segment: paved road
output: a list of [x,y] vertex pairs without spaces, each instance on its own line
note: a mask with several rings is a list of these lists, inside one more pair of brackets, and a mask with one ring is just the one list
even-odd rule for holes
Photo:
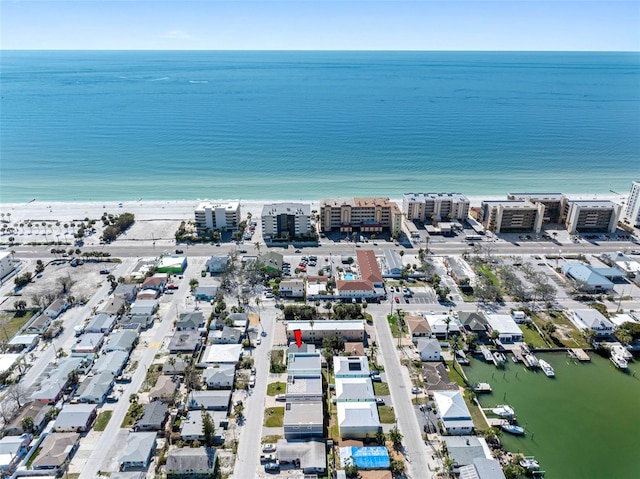
[[398,428],[403,436],[403,440],[407,461],[407,476],[414,479],[429,479],[433,476],[428,467],[427,456],[429,452],[422,437],[421,431],[411,402],[410,385],[405,383],[401,365],[398,355],[398,351],[388,323],[386,317],[389,311],[389,305],[371,305],[367,310],[373,316],[377,334],[377,344],[382,355],[385,368],[385,375],[387,379],[396,416]]
[[259,463],[260,447],[262,432],[266,391],[269,374],[269,360],[268,355],[272,348],[277,310],[274,306],[274,301],[265,300],[259,310],[262,326],[268,335],[262,338],[262,344],[256,347],[253,352],[254,363],[256,368],[256,386],[250,390],[250,395],[245,401],[245,423],[238,429],[240,436],[234,471],[232,478],[241,479],[256,477],[256,473]]

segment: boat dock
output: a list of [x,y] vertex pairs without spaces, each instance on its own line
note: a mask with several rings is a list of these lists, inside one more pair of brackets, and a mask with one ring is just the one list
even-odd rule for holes
[[577,348],[570,348],[568,352],[569,356],[580,361],[590,361],[590,357],[589,356],[583,349]]

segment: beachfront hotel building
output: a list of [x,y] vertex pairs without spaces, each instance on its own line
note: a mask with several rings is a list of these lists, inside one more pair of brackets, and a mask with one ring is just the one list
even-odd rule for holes
[[507,197],[510,200],[528,201],[534,204],[543,204],[545,208],[543,218],[543,223],[561,224],[564,220],[564,216],[565,206],[567,199],[565,195],[561,193],[509,193]]
[[544,215],[545,206],[541,203],[535,204],[529,201],[519,200],[508,200],[504,201],[482,201],[479,220],[487,231],[491,231],[497,234],[501,233],[532,232],[539,233],[541,229]]
[[624,217],[625,221],[635,227],[640,225],[640,181],[633,181],[631,189],[625,208]]
[[262,233],[264,238],[270,237],[275,238],[287,238],[291,239],[296,238],[307,237],[312,235],[311,222],[311,208],[309,204],[297,203],[273,203],[264,205],[261,216],[262,224]]
[[9,252],[2,252],[0,255],[0,280],[11,273],[15,268],[12,259],[12,254]]
[[568,202],[566,206],[566,228],[570,234],[588,232],[615,233],[621,212],[622,206],[607,200],[574,200]]
[[195,221],[197,228],[198,234],[205,232],[208,230],[213,231],[217,230],[224,231],[237,229],[241,220],[240,201],[230,201],[232,202],[216,204],[209,202],[203,202],[195,209]]
[[462,221],[467,219],[469,212],[470,202],[467,197],[459,193],[406,193],[403,195],[402,212],[408,221],[419,221],[425,223],[429,223],[433,221],[449,221],[455,219]]
[[401,232],[402,214],[397,204],[386,198],[377,198],[333,198],[320,200],[320,228],[324,231],[338,230],[347,233],[358,231],[362,233],[378,233],[388,229],[392,234]]

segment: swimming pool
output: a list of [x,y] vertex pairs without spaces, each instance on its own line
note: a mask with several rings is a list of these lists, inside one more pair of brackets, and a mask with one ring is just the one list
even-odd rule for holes
[[346,280],[352,280],[354,279],[354,275],[351,273],[346,273],[343,275],[343,279]]

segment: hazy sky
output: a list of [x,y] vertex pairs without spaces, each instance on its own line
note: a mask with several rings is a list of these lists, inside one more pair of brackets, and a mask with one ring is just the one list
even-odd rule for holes
[[515,0],[490,2],[449,0],[377,1],[358,0],[328,1],[298,0],[285,1],[149,0],[79,0],[73,1],[51,0],[0,0],[1,49],[200,49],[297,50],[537,50],[640,51],[640,0],[614,1],[541,1]]

